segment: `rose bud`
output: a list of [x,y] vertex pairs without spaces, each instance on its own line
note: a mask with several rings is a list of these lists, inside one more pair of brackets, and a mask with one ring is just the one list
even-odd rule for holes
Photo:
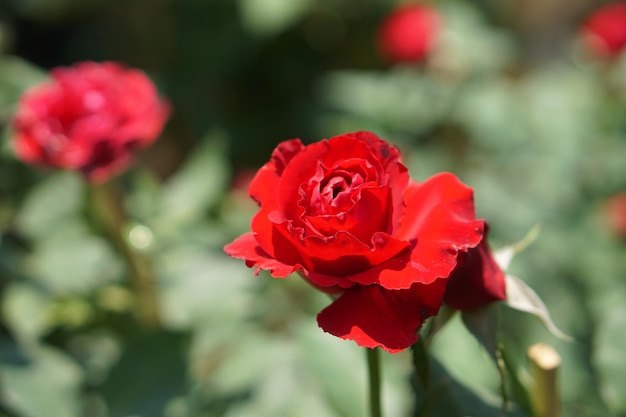
[[279,143],[270,160],[256,174],[250,185],[249,194],[261,207],[251,221],[251,232],[244,234],[225,247],[226,254],[245,260],[247,266],[269,271],[272,277],[283,278],[297,271],[317,289],[336,296],[333,302],[318,315],[318,324],[327,332],[344,339],[354,340],[358,345],[371,348],[379,346],[391,352],[399,352],[417,341],[417,332],[425,319],[438,313],[450,275],[457,265],[459,255],[480,244],[483,238],[483,220],[476,220],[472,190],[451,173],[440,173],[420,183],[411,181],[397,149],[370,132],[355,132],[341,135],[305,146],[298,138]]
[[626,46],[626,3],[612,3],[601,8],[591,15],[584,23],[581,32],[583,38],[591,52],[600,57],[611,58],[616,58],[623,51]]
[[380,55],[389,63],[412,62],[423,61],[434,46],[441,26],[441,19],[437,10],[425,4],[411,3],[400,7],[391,12],[383,21],[378,31],[377,44]]
[[485,235],[478,246],[470,249],[467,253],[462,253],[459,257],[459,263],[453,272],[448,283],[444,297],[444,302],[449,306],[458,310],[470,310],[483,307],[493,302],[506,300],[506,294],[505,275],[496,262],[487,242],[487,226],[485,223]]
[[70,67],[55,68],[51,72],[51,79],[26,91],[21,98],[12,123],[14,131],[14,146],[17,156],[23,161],[43,166],[80,171],[92,182],[102,182],[121,172],[132,162],[134,151],[149,146],[158,137],[169,115],[169,105],[160,99],[153,84],[143,72],[111,62],[100,63],[83,62]]

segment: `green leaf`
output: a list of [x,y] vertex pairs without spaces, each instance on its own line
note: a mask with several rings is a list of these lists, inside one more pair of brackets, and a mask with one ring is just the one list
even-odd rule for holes
[[[364,349],[351,342],[329,335],[316,326],[314,317],[303,317],[299,322],[292,322],[298,348],[295,364],[311,382],[308,390],[313,390],[327,402],[335,411],[335,416],[350,417],[361,417],[367,415],[368,401],[367,366]],[[384,416],[406,416],[411,408],[409,376],[407,367],[411,359],[408,351],[396,355],[380,352],[382,386],[381,401]]]
[[454,71],[462,76],[467,76],[468,73],[475,72],[479,73],[492,72],[502,69],[513,57],[512,52],[512,43],[506,32],[496,30],[493,26],[485,25],[484,16],[479,13],[477,9],[464,2],[443,2],[437,6],[442,13],[446,22],[438,42],[437,55],[442,61],[443,70]]
[[[487,352],[471,333],[464,324],[459,313],[458,318],[451,319],[449,323],[436,337],[429,348],[429,352],[431,356],[443,363],[456,380],[472,389],[482,389],[490,392],[495,399],[495,394],[500,386],[500,379],[497,371]],[[431,392],[435,390],[431,384]],[[462,354],[458,354],[461,349]]]
[[263,385],[263,381],[271,374],[293,362],[295,347],[282,338],[259,332],[252,329],[244,329],[246,334],[242,335],[230,345],[228,357],[222,360],[214,375],[215,390],[222,395],[228,396],[238,394],[252,390],[256,387]]
[[[47,79],[47,73],[19,58],[2,54],[0,57],[0,125],[3,119],[7,118],[12,111],[22,93],[27,89]],[[4,40],[5,39],[0,39],[0,43]]]
[[181,333],[157,333],[140,335],[125,348],[117,364],[113,366],[108,376],[101,387],[101,393],[108,407],[108,417],[126,417],[130,416],[145,417],[162,416],[166,407],[170,401],[185,394],[187,387],[187,349],[188,335]]
[[155,174],[148,170],[139,168],[134,170],[134,174],[131,178],[132,182],[131,188],[131,192],[125,199],[125,205],[128,211],[129,217],[141,222],[147,222],[158,214],[159,202],[161,185]]
[[624,360],[624,353],[626,349],[626,307],[622,305],[616,307],[602,320],[597,323],[598,326],[594,345],[596,349],[593,354],[593,361],[597,368],[600,378],[601,388],[600,390],[609,408],[619,415],[626,413],[626,398],[624,394],[626,391],[626,363]]
[[[225,415],[231,417],[307,417],[311,416],[320,417],[337,417],[315,383],[308,376],[296,357],[292,356],[293,350],[276,349],[272,354],[267,357],[271,361],[269,370],[262,375],[258,383],[250,387],[249,401],[233,404]],[[263,362],[266,358],[259,356],[256,360]],[[243,369],[239,371],[245,374],[247,370]],[[253,350],[255,346],[251,346],[248,350]],[[253,366],[253,369],[258,369],[258,366]],[[281,357],[280,353],[287,355]]]
[[216,204],[226,186],[228,175],[228,169],[225,163],[223,138],[220,132],[212,132],[208,136],[190,156],[181,169],[165,183],[161,191],[159,209],[156,222],[167,230],[174,230],[201,219],[208,209]]
[[474,336],[488,353],[496,366],[500,380],[500,387],[502,398],[504,408],[508,408],[508,394],[506,386],[506,371],[504,363],[502,361],[498,338],[499,327],[498,306],[495,304],[491,304],[485,307],[462,312],[461,317],[466,327]]
[[23,233],[32,238],[40,238],[52,232],[64,228],[66,223],[73,221],[81,208],[84,200],[84,184],[76,173],[70,172],[61,172],[52,175],[47,179],[34,187],[26,199],[24,204],[18,214],[17,225]]
[[497,305],[492,304],[482,308],[462,312],[461,315],[463,322],[466,327],[485,349],[495,362],[497,360],[496,355],[498,343],[498,318]]
[[[301,357],[307,368],[319,383],[322,393],[341,416],[359,417],[367,414],[367,404],[366,365],[364,352],[358,347],[324,333],[311,322],[306,328],[304,322],[298,330],[298,343]],[[383,397],[383,407],[388,404]],[[384,364],[382,368],[383,374],[385,370]],[[383,377],[385,383],[389,382]]]
[[51,304],[50,296],[40,288],[26,281],[13,282],[9,287],[5,289],[2,300],[2,312],[7,324],[20,340],[29,345],[34,345],[37,340],[42,336],[49,327],[50,323],[49,311]]
[[[418,410],[415,415],[419,417],[464,417],[469,416],[492,417],[502,417],[502,411],[499,399],[493,394],[486,391],[472,389],[460,383],[436,360],[431,358],[431,378],[430,385],[432,388],[425,408]],[[524,415],[518,410],[511,410],[508,414],[509,417],[520,417]]]
[[521,240],[513,244],[494,251],[494,257],[498,265],[503,271],[507,271],[515,255],[523,251],[536,240],[541,230],[541,225],[534,225],[529,231]]
[[83,376],[80,367],[68,357],[58,351],[48,347],[41,346],[25,351],[7,339],[3,339],[1,343],[1,353],[0,370],[3,385],[2,396],[3,403],[25,417],[72,417],[80,415],[80,407],[79,394]]
[[549,332],[550,331],[554,336],[567,341],[572,341],[573,339],[561,331],[553,322],[547,308],[543,302],[533,289],[532,289],[519,279],[510,275],[506,275],[506,287],[507,299],[505,303],[510,307],[514,309],[532,314],[539,318]]
[[95,289],[114,282],[120,278],[122,266],[120,261],[103,239],[79,233],[75,234],[55,236],[43,241],[36,247],[34,252],[28,259],[31,274],[51,291],[57,294],[85,294]]
[[337,71],[330,73],[321,80],[320,87],[324,99],[328,106],[336,110],[361,117],[364,123],[376,122],[381,126],[396,128],[401,131],[426,132],[446,115],[455,101],[457,90],[433,78],[425,76],[421,73],[403,68],[398,68],[389,73],[382,74],[359,71]]
[[241,10],[242,22],[247,29],[259,35],[269,36],[281,31],[297,22],[308,11],[312,4],[310,0],[239,0],[239,5]]
[[428,347],[437,333],[442,330],[445,326],[456,314],[457,310],[451,308],[444,304],[440,309],[437,315],[428,320],[421,333],[420,337],[423,337],[426,347]]
[[[277,373],[268,377],[267,383],[261,387],[260,392],[250,401],[233,406],[225,417],[307,417],[311,416],[320,417],[334,417],[338,416],[320,398],[306,391],[297,375]],[[285,388],[290,388],[289,394],[285,395]]]
[[532,417],[533,412],[527,387],[530,382],[531,377],[526,370],[515,363],[509,354],[507,354],[507,350],[504,347],[500,349],[502,363],[505,368],[507,377],[510,384],[511,391],[513,394],[516,402],[522,411]]
[[163,316],[166,323],[173,328],[185,328],[192,326],[217,324],[223,326],[227,325],[240,326],[244,318],[248,317],[253,295],[251,289],[257,282],[249,271],[236,260],[229,258],[224,253],[214,254],[202,248],[177,247],[177,249],[164,253],[156,259],[155,269],[158,273]]
[[424,343],[420,340],[411,346],[413,369],[414,367],[416,390],[417,386],[427,394],[429,390],[429,385],[430,375],[428,354]]

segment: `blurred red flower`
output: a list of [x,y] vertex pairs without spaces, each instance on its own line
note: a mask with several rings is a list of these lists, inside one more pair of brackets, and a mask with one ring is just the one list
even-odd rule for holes
[[14,146],[18,157],[26,162],[63,169],[80,170],[92,182],[102,182],[124,170],[132,161],[134,151],[148,146],[158,137],[169,115],[169,105],[160,99],[153,84],[143,72],[111,62],[100,63],[82,62],[70,67],[55,68],[51,72],[51,80],[36,86],[25,92],[20,101],[13,120],[14,136]]
[[619,55],[623,51],[626,46],[626,3],[614,3],[605,6],[599,9],[588,18],[583,25],[582,29],[582,33],[589,46],[592,51],[599,56],[613,58]]
[[609,198],[605,206],[605,213],[609,227],[611,228],[612,232],[621,237],[626,238],[626,191],[621,193],[618,193]]
[[379,52],[384,59],[390,63],[409,62],[416,62],[424,60],[433,47],[441,27],[441,18],[437,10],[425,4],[413,3],[401,6],[390,13],[383,21],[379,29],[377,41]]
[[[440,173],[421,183],[412,182],[396,148],[367,131],[345,134],[305,146],[297,139],[281,142],[273,152],[271,160],[259,170],[251,183],[249,194],[261,206],[251,223],[252,232],[242,235],[224,248],[230,256],[244,259],[249,267],[268,270],[273,277],[282,278],[297,271],[318,289],[338,297],[318,315],[318,324],[327,332],[366,347],[381,346],[392,353],[402,350],[417,341],[417,331],[426,318],[436,314],[442,304],[448,278],[457,265],[459,254],[477,246],[483,239],[483,221],[475,218],[473,191],[451,173]],[[482,285],[469,277],[466,297],[485,291],[472,285]],[[468,268],[479,265],[484,257],[479,256],[476,261],[468,259]]]

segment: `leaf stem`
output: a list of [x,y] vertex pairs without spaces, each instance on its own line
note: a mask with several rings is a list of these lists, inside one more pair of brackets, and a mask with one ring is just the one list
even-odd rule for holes
[[531,398],[535,412],[538,417],[559,417],[561,414],[561,404],[558,379],[558,374],[561,363],[561,358],[554,348],[548,345],[542,343],[538,343],[528,348],[527,352],[527,356],[530,362],[530,368],[534,383],[531,393]]
[[415,404],[415,411],[414,415],[420,417],[429,415],[430,403],[430,372],[429,359],[427,351],[427,343],[429,343],[421,338],[411,346],[411,350],[414,370],[413,385]]
[[380,371],[379,348],[374,348],[372,349],[366,349],[367,353],[367,359],[369,375],[369,391],[370,413],[370,417],[382,417],[381,404],[381,378]]
[[130,272],[130,282],[137,296],[137,318],[142,325],[148,328],[156,328],[161,326],[158,298],[152,267],[147,259],[130,246],[124,235],[124,227],[127,221],[125,211],[117,194],[106,184],[101,185],[91,185],[89,190],[92,209],[98,220],[105,229],[112,243],[126,262]]

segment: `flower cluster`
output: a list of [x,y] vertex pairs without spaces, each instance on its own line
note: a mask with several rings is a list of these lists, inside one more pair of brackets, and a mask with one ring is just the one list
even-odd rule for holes
[[169,113],[169,105],[160,100],[154,86],[145,74],[139,70],[128,69],[114,62],[99,63],[83,62],[67,68],[57,68],[51,71],[51,80],[31,88],[22,97],[12,124],[15,131],[14,146],[18,157],[26,162],[57,168],[78,170],[84,173],[89,180],[97,182],[104,181],[124,170],[132,161],[134,151],[149,146],[161,132]]
[[417,331],[426,318],[437,314],[443,302],[456,309],[474,309],[505,298],[504,275],[495,262],[487,245],[485,222],[476,218],[472,190],[451,173],[440,173],[420,183],[411,180],[396,148],[369,132],[354,132],[304,146],[298,138],[278,144],[269,161],[257,173],[250,185],[249,194],[261,207],[251,221],[252,232],[243,235],[225,247],[227,254],[245,260],[248,266],[266,270],[275,278],[283,278],[297,271],[315,287],[337,298],[318,315],[318,324],[327,332],[369,348],[380,346],[391,352],[401,351],[417,341]]

